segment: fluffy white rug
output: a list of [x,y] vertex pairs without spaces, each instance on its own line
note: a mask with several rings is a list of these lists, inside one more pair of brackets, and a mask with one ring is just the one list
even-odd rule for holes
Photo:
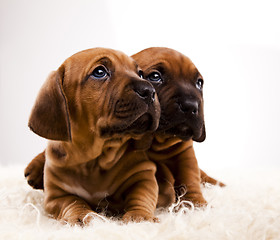
[[209,205],[204,209],[185,209],[177,214],[167,210],[155,213],[160,218],[160,223],[131,223],[127,225],[102,217],[96,219],[89,227],[72,227],[58,223],[47,215],[42,206],[43,192],[31,189],[27,184],[23,176],[23,167],[0,167],[0,239],[41,239],[103,239],[130,239],[174,239],[178,240],[185,239],[228,239],[237,240],[280,239],[280,169],[275,170],[227,171],[210,172],[212,176],[217,177],[226,183],[228,187],[222,188],[215,186],[206,186],[203,191]]

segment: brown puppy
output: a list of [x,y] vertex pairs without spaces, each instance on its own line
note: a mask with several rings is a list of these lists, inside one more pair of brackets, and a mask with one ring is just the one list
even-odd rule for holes
[[156,169],[154,163],[148,161],[144,152],[135,153],[131,147],[130,138],[140,138],[144,132],[154,131],[157,127],[160,114],[160,107],[152,85],[139,77],[139,69],[133,59],[118,51],[100,48],[83,51],[73,55],[64,62],[57,71],[53,72],[46,81],[38,96],[30,117],[29,126],[35,133],[50,140],[45,151],[46,160],[44,170],[44,203],[46,211],[58,219],[73,224],[87,222],[91,217],[86,218],[93,210],[106,209],[115,214],[124,214],[123,220],[155,220],[154,213],[157,201],[158,188],[155,176]]
[[[193,71],[197,71],[195,67],[189,59],[181,54],[173,50],[165,48],[149,48],[133,56],[141,65],[145,69],[144,74],[154,85],[160,96],[161,102],[162,114],[159,128],[156,134],[152,146],[148,152],[151,159],[157,162],[157,176],[160,187],[160,192],[158,206],[167,206],[175,201],[175,194],[171,194],[174,187],[174,183],[176,188],[187,187],[187,193],[183,198],[192,201],[197,204],[204,204],[206,203],[201,193],[199,182],[223,185],[207,175],[203,170],[199,171],[192,144],[193,130],[201,137],[196,140],[202,141],[205,136],[205,129],[204,125],[202,104],[200,104],[200,125],[196,128],[191,126],[196,124],[197,118],[187,112],[182,112],[181,108],[185,105],[187,109],[190,96],[189,91],[193,91],[200,99],[198,100],[203,102],[201,90],[196,89],[185,90],[191,82],[190,77]],[[45,159],[44,151],[31,161],[25,170],[25,175],[30,185],[35,188],[39,189],[43,189],[43,178],[42,178]],[[181,69],[186,70],[181,73]],[[180,101],[183,102],[180,107]],[[173,175],[176,179],[176,183],[175,181]],[[183,158],[183,160],[178,159]]]
[[159,126],[154,136],[154,140],[148,152],[149,159],[157,163],[157,180],[160,188],[159,205],[167,205],[174,201],[167,193],[173,190],[174,187],[178,196],[183,200],[187,200],[192,202],[196,205],[205,205],[206,201],[201,193],[200,183],[206,181],[216,184],[216,180],[209,177],[199,169],[193,146],[193,141],[202,142],[206,138],[205,129],[203,107],[203,78],[191,60],[182,54],[174,50],[166,48],[148,48],[132,56],[143,70],[145,79],[149,80],[155,88],[161,105],[161,114]]

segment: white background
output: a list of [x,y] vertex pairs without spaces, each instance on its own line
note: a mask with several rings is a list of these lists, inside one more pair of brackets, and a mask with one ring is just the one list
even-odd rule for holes
[[24,0],[0,0],[0,142],[0,164],[26,164],[45,147],[46,141],[30,131],[27,126],[29,115],[39,89],[49,72],[58,68],[65,59],[77,51],[98,46],[121,50],[130,55],[150,46],[161,46],[173,48],[190,57],[205,78],[204,96],[207,138],[204,143],[194,145],[200,166],[205,170],[209,169],[224,168],[280,167],[280,146],[279,141],[280,125],[280,8],[276,1],[181,1],[155,1],[151,0],[131,1],[112,0],[102,1],[82,1],[62,0],[58,1]]

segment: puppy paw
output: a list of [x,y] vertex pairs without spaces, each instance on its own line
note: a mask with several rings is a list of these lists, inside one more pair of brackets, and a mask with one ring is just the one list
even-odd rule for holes
[[193,203],[195,207],[206,207],[208,203],[207,202],[201,194],[187,194],[183,196],[181,200],[185,201],[189,201]]
[[41,166],[38,164],[32,164],[32,161],[26,168],[24,172],[24,176],[25,176],[29,185],[35,189],[42,189],[44,188],[43,183],[43,169],[44,165],[42,166]]
[[218,181],[217,184],[218,186],[223,187],[227,187],[225,186],[227,185],[222,182]]
[[155,222],[159,222],[159,219],[157,218],[153,215],[143,211],[139,211],[135,210],[136,211],[129,211],[124,214],[122,218],[122,219],[125,223],[132,222],[140,222],[144,221]]
[[44,187],[43,183],[43,179],[45,160],[45,151],[37,155],[28,165],[25,169],[24,174],[24,175],[26,178],[29,185],[35,189],[43,189]]
[[63,223],[68,224],[71,226],[76,226],[74,225],[83,226],[88,226],[93,219],[94,219],[94,215],[90,214],[90,212],[88,213],[81,213],[77,215],[75,214],[68,216],[63,216],[65,217],[61,219],[62,224]]

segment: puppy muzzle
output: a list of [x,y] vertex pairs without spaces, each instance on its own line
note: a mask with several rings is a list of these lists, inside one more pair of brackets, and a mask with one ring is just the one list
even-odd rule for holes
[[188,140],[192,138],[195,141],[201,140],[203,141],[205,137],[204,124],[203,109],[200,107],[201,103],[198,99],[192,98],[182,98],[175,100],[169,104],[167,108],[162,111],[159,128],[158,127],[158,131],[161,131],[167,134],[176,136],[184,140]]
[[103,137],[109,137],[115,134],[124,134],[141,135],[145,133],[154,131],[158,128],[160,113],[160,107],[159,103],[154,87],[148,82],[144,80],[140,79],[131,79],[131,81],[126,87],[123,91],[120,98],[115,102],[113,114],[111,118],[112,120],[110,124],[102,125],[100,129],[100,135]]

